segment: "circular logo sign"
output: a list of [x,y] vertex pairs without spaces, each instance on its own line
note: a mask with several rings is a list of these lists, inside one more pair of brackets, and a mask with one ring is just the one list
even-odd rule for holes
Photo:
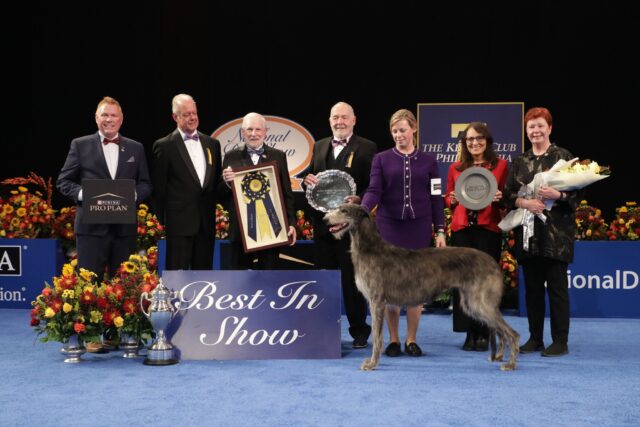
[[[314,138],[303,126],[291,120],[282,117],[272,116],[264,116],[267,122],[267,134],[265,138],[265,144],[282,151],[286,154],[290,177],[293,191],[303,192],[301,184],[303,180],[295,177],[309,167],[313,151]],[[234,149],[243,147],[244,143],[241,132],[242,118],[238,118],[224,124],[213,132],[212,137],[217,139],[221,142],[222,156]]]

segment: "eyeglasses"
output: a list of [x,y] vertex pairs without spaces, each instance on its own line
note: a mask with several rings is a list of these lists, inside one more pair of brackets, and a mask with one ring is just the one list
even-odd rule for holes
[[479,143],[486,141],[486,137],[481,135],[473,137],[466,137],[465,140],[468,144],[472,143],[475,141]]

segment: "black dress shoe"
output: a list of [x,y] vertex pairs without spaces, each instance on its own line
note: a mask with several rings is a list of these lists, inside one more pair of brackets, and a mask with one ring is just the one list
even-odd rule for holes
[[488,350],[489,345],[488,338],[483,336],[481,336],[476,339],[475,346],[474,350],[483,352]]
[[540,354],[545,357],[557,357],[565,355],[569,353],[568,347],[566,343],[554,342]]
[[385,350],[385,354],[390,357],[397,357],[402,355],[401,347],[399,343],[395,342],[391,342],[386,348]]
[[423,354],[421,348],[414,342],[408,343],[410,344],[405,343],[405,353],[413,357],[418,357],[422,355]]
[[367,337],[357,337],[353,340],[352,344],[352,348],[357,349],[365,348],[368,347]]
[[524,354],[542,351],[544,350],[544,346],[543,342],[535,340],[531,338],[525,343],[525,344],[519,347],[519,352]]
[[476,341],[472,334],[469,332],[467,332],[466,338],[464,343],[462,347],[462,350],[467,351],[472,351],[474,350],[476,345]]

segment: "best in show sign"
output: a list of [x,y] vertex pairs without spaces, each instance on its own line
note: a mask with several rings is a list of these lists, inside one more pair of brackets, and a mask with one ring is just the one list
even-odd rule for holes
[[449,166],[457,160],[459,148],[458,134],[471,122],[481,122],[486,124],[491,132],[494,140],[493,149],[499,157],[505,159],[509,163],[524,152],[524,129],[523,125],[524,109],[524,103],[519,102],[511,103],[468,103],[418,104],[419,140],[419,149],[436,157],[442,182],[446,184]]
[[[293,191],[302,192],[302,179],[295,177],[308,168],[313,153],[314,139],[310,132],[301,125],[289,119],[275,116],[264,116],[267,121],[267,132],[265,143],[284,152],[287,156],[288,167]],[[245,146],[241,132],[242,118],[238,118],[221,126],[213,132],[212,137],[220,140],[223,158],[228,151]]]
[[166,332],[180,359],[187,360],[268,359],[341,358],[341,292],[339,271],[323,270],[300,270],[296,271],[164,271],[162,278],[164,284],[175,292],[178,311]]

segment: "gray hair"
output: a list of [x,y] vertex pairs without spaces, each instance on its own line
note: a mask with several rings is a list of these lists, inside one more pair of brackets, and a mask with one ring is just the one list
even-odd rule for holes
[[190,95],[186,94],[177,94],[172,100],[172,113],[174,114],[178,114],[181,105],[186,101],[191,101],[195,103],[194,99]]

